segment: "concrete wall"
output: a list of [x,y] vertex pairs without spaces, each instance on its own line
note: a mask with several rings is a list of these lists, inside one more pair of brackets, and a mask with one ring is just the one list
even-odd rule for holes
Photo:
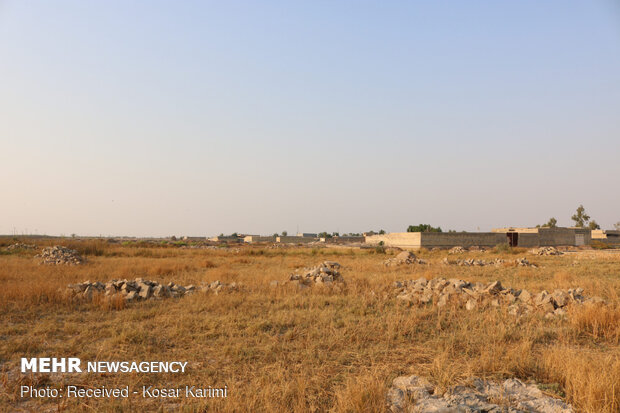
[[421,246],[421,233],[417,232],[407,232],[403,233],[391,233],[387,234],[366,236],[364,241],[368,244],[373,245],[379,245],[382,241],[384,246],[397,247],[411,249],[419,249]]
[[267,242],[276,242],[276,237],[274,236],[261,236],[251,235],[253,236],[248,236],[244,237],[244,242],[248,243]]
[[442,233],[434,232],[425,232],[421,234],[421,246],[427,248],[432,248],[436,247],[443,248],[449,248],[457,246],[467,247],[476,246],[492,247],[498,244],[507,242],[506,234],[489,232],[471,233],[452,233],[446,232]]
[[606,231],[606,238],[603,242],[616,245],[620,244],[620,231]]
[[599,241],[607,244],[614,245],[620,244],[620,231],[616,230],[592,230],[592,241]]
[[591,235],[591,231],[587,229],[567,228],[541,228],[539,231],[539,246],[576,246],[576,234],[582,234],[584,237],[584,245],[590,245],[592,240]]
[[325,239],[325,242],[330,243],[361,243],[365,242],[365,238],[362,236],[340,236],[338,237],[334,237]]
[[[443,248],[450,248],[455,246],[470,247],[474,246],[491,247],[509,242],[506,233],[502,228],[493,232],[465,233],[440,233],[434,232],[394,233],[379,235],[365,236],[365,242],[371,245],[377,245],[381,242],[386,246],[403,248],[407,249],[432,248],[436,247]],[[590,245],[592,240],[591,231],[587,229],[567,228],[540,228],[538,229],[529,229],[523,232],[515,231],[518,235],[517,247],[529,248],[543,246],[576,246],[576,234],[583,234],[584,245]],[[620,243],[620,231],[607,231],[607,240],[614,239],[608,243]]]
[[227,242],[238,243],[243,242],[243,239],[238,237],[224,236],[216,236],[218,237],[213,237],[208,239],[209,241],[220,242]]
[[517,247],[523,247],[527,248],[540,247],[540,238],[538,233],[518,233]]
[[276,242],[281,243],[307,243],[319,241],[319,239],[317,238],[304,237],[296,236],[278,236],[280,237],[276,237]]
[[374,235],[365,237],[367,243],[371,245],[377,245],[383,240],[383,245],[408,249],[418,249],[422,247],[429,248],[451,248],[455,246],[469,247],[474,246],[492,247],[498,244],[507,242],[506,234],[500,233],[495,233],[491,232],[485,233],[463,233],[413,232],[411,233],[392,233],[381,235]]

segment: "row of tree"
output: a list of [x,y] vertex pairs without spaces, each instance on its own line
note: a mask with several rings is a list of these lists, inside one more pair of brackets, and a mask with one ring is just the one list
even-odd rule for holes
[[[580,205],[577,209],[575,214],[571,218],[577,228],[585,228],[593,230],[600,229],[600,225],[586,213],[584,206]],[[434,227],[429,224],[421,224],[417,225],[411,225],[407,228],[407,232],[443,232],[441,227]],[[557,228],[557,218],[553,217],[548,220],[548,222],[542,225],[537,225],[538,228],[543,227]],[[620,230],[620,222],[614,224],[615,230]],[[457,232],[455,231],[447,231],[450,232]]]
[[[580,228],[585,228],[593,230],[600,229],[600,225],[587,214],[583,205],[580,205],[577,209],[575,214],[572,215],[571,220],[575,222],[575,227]],[[557,227],[557,220],[555,217],[551,217],[547,223],[542,225],[542,227],[548,227],[553,228]],[[615,225],[616,229],[620,229],[620,222]],[[537,227],[541,227],[541,225],[537,225]]]

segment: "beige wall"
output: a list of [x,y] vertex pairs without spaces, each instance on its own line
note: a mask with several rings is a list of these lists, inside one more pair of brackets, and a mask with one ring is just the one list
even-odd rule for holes
[[317,238],[304,237],[292,236],[280,236],[276,238],[276,242],[281,243],[307,243],[319,241],[319,239]]
[[397,247],[411,249],[419,249],[421,246],[421,233],[417,232],[412,232],[410,233],[407,232],[403,233],[392,233],[380,235],[365,236],[365,242],[371,245],[377,245],[381,242],[386,246]]

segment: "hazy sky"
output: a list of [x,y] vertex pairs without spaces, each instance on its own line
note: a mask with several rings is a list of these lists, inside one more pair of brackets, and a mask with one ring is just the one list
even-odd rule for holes
[[555,216],[565,226],[579,203],[606,229],[620,220],[620,2],[611,0],[417,1],[212,1],[208,2],[138,1],[0,1],[0,233],[25,232],[94,235],[205,235],[236,232],[268,234],[285,230],[357,232],[372,229],[404,231],[409,224],[427,223],[457,230],[485,230],[505,225],[533,226]]

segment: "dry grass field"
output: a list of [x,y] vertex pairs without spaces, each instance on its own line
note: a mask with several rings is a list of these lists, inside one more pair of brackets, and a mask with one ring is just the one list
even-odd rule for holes
[[[443,387],[463,382],[472,376],[493,379],[513,377],[538,384],[546,393],[565,399],[579,411],[596,413],[620,411],[620,253],[602,251],[538,257],[525,252],[468,252],[463,257],[510,258],[525,256],[541,268],[441,266],[447,251],[423,251],[417,254],[431,264],[387,268],[382,265],[387,256],[374,250],[314,248],[273,248],[254,246],[213,249],[188,249],[160,246],[109,244],[103,241],[54,241],[79,250],[89,262],[79,266],[42,266],[30,251],[0,254],[0,411],[92,411],[115,412],[135,411],[310,412],[384,412],[385,396],[392,380],[399,375],[418,374]],[[599,296],[607,300],[605,305],[573,307],[566,318],[548,320],[537,312],[517,319],[502,307],[470,312],[461,308],[406,305],[393,297],[391,285],[396,280],[440,277],[486,282],[498,280],[505,286],[537,292],[544,289],[582,287],[586,296]],[[215,281],[242,283],[242,290],[223,294],[199,293],[181,298],[130,303],[95,300],[91,303],[70,301],[61,292],[69,283],[138,277],[187,285]],[[32,384],[39,387],[75,384],[87,387],[152,385],[162,387],[193,385],[229,388],[227,399],[122,399],[44,400],[19,398],[21,384]],[[83,360],[188,361],[189,370],[186,374],[68,374],[22,375],[19,371],[20,357],[78,357]],[[299,292],[292,286],[270,287],[271,280],[285,280],[295,268],[315,265],[325,260],[339,261],[346,286],[340,289],[314,287]],[[38,240],[38,246],[53,245],[49,240]],[[6,239],[0,248],[14,242]]]

